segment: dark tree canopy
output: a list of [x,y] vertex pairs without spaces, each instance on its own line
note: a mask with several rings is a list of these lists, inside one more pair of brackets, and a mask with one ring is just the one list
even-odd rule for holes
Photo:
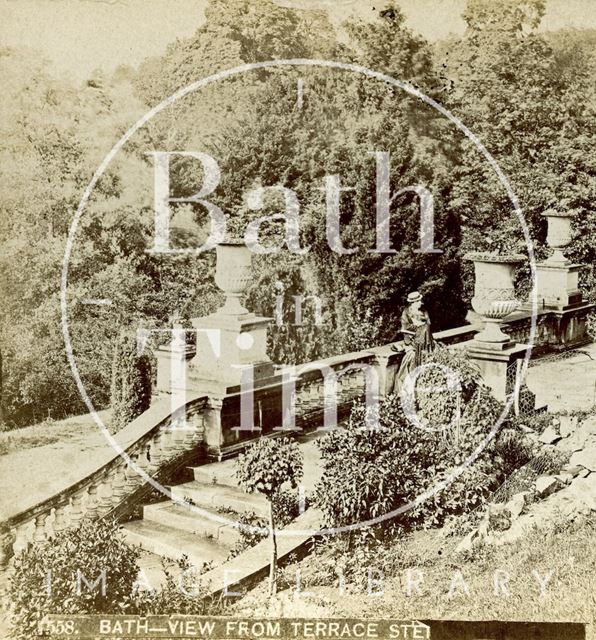
[[[433,109],[397,88],[338,69],[286,67],[256,70],[214,84],[171,105],[128,142],[97,185],[78,230],[69,270],[69,330],[82,381],[98,409],[110,405],[112,346],[121,329],[164,328],[176,311],[185,319],[213,312],[221,299],[213,283],[214,255],[148,255],[153,231],[151,151],[199,150],[211,154],[221,166],[222,181],[210,198],[229,215],[230,229],[243,229],[250,220],[282,211],[280,198],[269,192],[260,211],[247,208],[245,192],[258,186],[284,185],[296,191],[300,204],[300,244],[311,249],[305,256],[283,253],[255,257],[255,280],[247,296],[253,310],[272,316],[282,282],[286,324],[270,329],[269,351],[276,362],[297,362],[393,340],[405,294],[416,287],[422,291],[436,329],[461,324],[471,294],[472,276],[461,255],[469,249],[524,249],[524,238],[504,188],[472,145]],[[408,28],[397,3],[382,3],[370,20],[350,20],[337,31],[324,12],[299,10],[267,0],[210,1],[203,25],[190,37],[174,41],[163,54],[146,60],[138,69],[121,67],[112,74],[93,72],[81,88],[55,78],[48,63],[27,50],[3,49],[0,164],[3,188],[0,198],[2,289],[2,406],[4,423],[10,427],[85,411],[66,359],[60,318],[60,280],[66,235],[83,190],[107,151],[136,119],[176,90],[208,74],[245,63],[296,57],[320,58],[361,64],[409,83],[446,106],[474,132],[499,163],[517,193],[539,259],[546,256],[544,209],[575,211],[576,235],[566,254],[587,265],[581,285],[590,298],[596,299],[594,202],[596,197],[593,30],[537,31],[545,9],[543,0],[467,0],[464,17],[468,27],[462,36],[431,45]],[[376,151],[391,153],[390,193],[412,185],[425,185],[434,196],[435,244],[443,254],[418,254],[419,208],[416,195],[406,190],[391,205],[392,256],[368,252],[375,247]],[[189,203],[172,206],[172,243],[181,248],[201,245],[208,220],[204,206]],[[347,256],[331,251],[326,238],[324,177],[341,177],[340,224],[342,246],[359,250]],[[173,160],[171,195],[195,194],[203,177],[195,162]],[[303,327],[292,327],[294,295],[321,297],[323,322],[314,326],[311,306],[305,305]],[[281,239],[282,223],[262,224],[262,242],[266,245]],[[76,303],[89,297],[114,300],[109,308]],[[302,82],[302,103],[298,105],[298,80]]]

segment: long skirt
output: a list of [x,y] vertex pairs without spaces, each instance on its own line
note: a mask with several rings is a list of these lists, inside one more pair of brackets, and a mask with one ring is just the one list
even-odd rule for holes
[[398,371],[394,380],[392,392],[399,395],[405,379],[411,371],[422,364],[425,353],[433,351],[435,347],[435,343],[429,325],[427,324],[417,328],[411,347],[407,348]]

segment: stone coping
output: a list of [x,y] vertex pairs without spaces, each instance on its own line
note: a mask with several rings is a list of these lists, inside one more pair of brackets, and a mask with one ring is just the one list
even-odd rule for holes
[[540,215],[547,218],[549,217],[572,218],[576,217],[577,212],[573,211],[559,211],[550,209],[552,210],[547,210],[541,213]]
[[550,258],[545,261],[536,264],[536,270],[548,271],[546,270],[561,271],[577,270],[585,268],[586,264],[577,263],[573,263],[565,258],[565,261],[554,261],[549,262]]
[[487,252],[469,252],[464,255],[464,259],[470,260],[475,262],[494,263],[505,263],[514,264],[526,261],[527,257],[522,254],[516,254],[512,253],[508,254],[502,254]]

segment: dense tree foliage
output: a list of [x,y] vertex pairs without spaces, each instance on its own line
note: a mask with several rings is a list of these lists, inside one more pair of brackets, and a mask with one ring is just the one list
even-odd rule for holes
[[[261,209],[251,209],[245,195],[251,188],[281,185],[294,189],[300,204],[300,247],[310,247],[305,255],[281,253],[255,256],[255,278],[248,295],[252,310],[275,316],[278,295],[284,295],[282,321],[270,330],[269,351],[276,362],[297,362],[394,339],[405,294],[414,287],[423,291],[435,328],[461,324],[471,291],[471,274],[460,258],[466,249],[523,248],[523,237],[506,193],[480,155],[454,127],[427,105],[395,87],[336,69],[286,67],[255,70],[211,85],[167,107],[127,143],[98,182],[76,233],[68,277],[69,336],[83,384],[98,409],[109,405],[113,343],[122,329],[164,328],[174,312],[187,318],[212,312],[220,299],[212,280],[214,253],[165,255],[147,253],[153,235],[153,169],[150,151],[201,150],[216,158],[223,174],[218,188],[208,197],[228,215],[230,230],[241,231],[254,219],[283,212],[284,199],[270,189]],[[204,23],[193,36],[173,42],[163,54],[146,60],[138,70],[122,67],[110,76],[96,72],[80,87],[53,77],[46,62],[32,52],[2,49],[4,99],[0,107],[1,161],[0,227],[3,306],[1,328],[3,421],[9,427],[85,410],[70,372],[63,341],[59,294],[66,235],[83,191],[105,154],[138,116],[190,82],[235,65],[272,59],[307,57],[358,63],[406,81],[447,106],[477,135],[502,167],[519,197],[539,257],[546,255],[544,209],[576,211],[576,237],[567,253],[590,266],[583,276],[584,289],[594,298],[595,192],[592,31],[541,34],[536,30],[544,10],[544,0],[468,0],[464,15],[468,28],[462,36],[431,46],[410,30],[397,6],[379,7],[370,21],[347,20],[339,34],[322,11],[299,10],[266,0],[210,1]],[[419,254],[419,198],[411,191],[402,192],[391,205],[391,255],[370,252],[375,246],[376,152],[390,152],[390,193],[412,185],[425,185],[434,196],[435,244],[442,254]],[[207,211],[199,203],[172,204],[172,245],[181,248],[199,247],[206,237]],[[330,251],[326,231],[326,176],[340,177],[339,239],[350,255]],[[198,191],[203,177],[195,161],[172,160],[171,196],[186,197]],[[312,300],[304,303],[302,327],[293,325],[296,295],[320,297],[323,321],[315,325]],[[266,247],[284,239],[279,217],[261,225],[261,241]],[[85,304],[87,299],[111,299],[112,305]]]
[[110,426],[112,432],[118,431],[150,407],[152,382],[151,377],[151,364],[149,358],[146,354],[138,354],[136,341],[134,336],[124,334],[116,341],[113,358],[110,406],[112,410]]
[[[588,38],[584,48],[576,40],[572,49],[564,38],[554,47],[557,39],[547,38],[536,31],[545,10],[545,0],[469,0],[464,15],[468,28],[463,37],[442,51],[452,84],[445,97],[447,104],[480,139],[502,168],[517,195],[539,258],[545,256],[544,244],[546,224],[540,213],[550,209],[576,212],[576,238],[569,252],[570,256],[589,265],[584,274],[585,289],[592,300],[596,294],[593,269],[596,220],[593,204],[596,193],[594,146],[596,135],[594,112],[593,68]],[[526,244],[509,198],[485,161],[469,147],[453,169],[454,191],[450,206],[465,215],[464,244],[469,248],[525,250]]]
[[[51,416],[57,418],[85,410],[68,365],[61,324],[60,303],[61,271],[69,225],[85,186],[100,161],[128,125],[145,110],[134,97],[130,77],[124,68],[108,81],[97,75],[80,90],[51,78],[44,63],[34,56],[11,50],[3,50],[6,100],[2,112],[2,180],[4,187],[0,201],[2,292],[3,409],[6,426],[25,424]],[[211,284],[212,255],[191,259],[184,255],[165,258],[146,254],[152,231],[150,169],[144,157],[125,151],[99,182],[77,231],[68,278],[69,332],[81,379],[97,408],[105,407],[109,401],[113,344],[121,329],[163,326],[174,310],[192,316],[189,306],[196,295],[205,311],[212,311]],[[196,243],[196,229],[176,228],[173,237],[177,244]],[[84,299],[111,299],[111,306],[85,305]]]

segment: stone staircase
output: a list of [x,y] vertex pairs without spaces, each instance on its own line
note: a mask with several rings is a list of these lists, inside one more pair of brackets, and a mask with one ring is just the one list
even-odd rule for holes
[[[239,529],[233,524],[241,514],[253,513],[262,518],[268,518],[268,504],[265,498],[258,494],[248,494],[238,487],[234,479],[232,465],[224,463],[209,464],[191,468],[194,476],[192,481],[170,487],[173,496],[184,504],[171,500],[145,505],[142,519],[130,521],[122,525],[122,530],[128,542],[148,552],[177,560],[186,555],[192,564],[199,567],[209,562],[216,566],[224,562],[240,537]],[[204,513],[198,513],[191,506],[199,508]],[[221,522],[222,517],[231,523]]]

